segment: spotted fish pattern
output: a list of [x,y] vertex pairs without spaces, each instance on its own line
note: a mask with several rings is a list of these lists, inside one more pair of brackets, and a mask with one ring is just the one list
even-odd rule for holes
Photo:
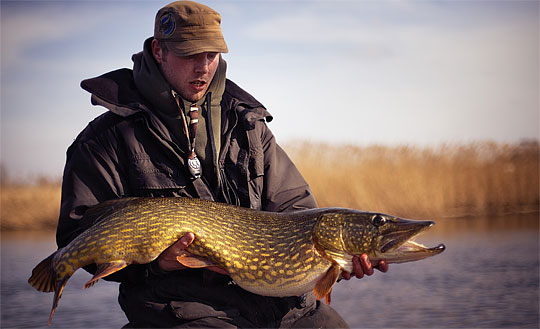
[[[179,256],[178,261],[189,267],[219,266],[227,271],[232,279],[242,288],[257,294],[280,297],[300,295],[313,289],[319,299],[328,295],[342,270],[352,271],[352,255],[366,253],[374,260],[392,256],[390,252],[382,253],[381,249],[392,243],[397,247],[433,223],[425,221],[409,221],[386,215],[341,208],[322,208],[283,213],[263,212],[199,199],[183,198],[124,198],[104,202],[87,210],[82,221],[93,224],[65,247],[58,250],[35,267],[29,280],[30,284],[38,290],[46,292],[55,292],[49,323],[56,308],[66,282],[77,269],[90,264],[97,264],[97,270],[93,278],[85,284],[85,288],[92,286],[98,280],[131,264],[145,264],[155,259],[167,248],[187,233],[192,232],[196,237],[193,243],[186,249],[190,254]],[[415,257],[394,256],[395,262],[417,260],[438,253],[443,250],[420,248],[414,251]],[[406,221],[411,234],[390,234],[401,221]],[[393,236],[387,242],[384,236]],[[398,236],[403,237],[401,241],[395,241]]]

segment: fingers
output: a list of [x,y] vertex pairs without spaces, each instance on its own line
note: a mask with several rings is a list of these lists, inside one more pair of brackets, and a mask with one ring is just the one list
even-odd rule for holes
[[195,237],[193,233],[187,233],[176,242],[172,245],[162,252],[158,258],[158,263],[161,270],[168,271],[177,270],[185,267],[177,261],[176,257],[182,255],[186,253],[185,249],[194,241]]
[[174,257],[179,256],[185,254],[184,248],[185,249],[194,241],[195,237],[193,233],[187,233],[178,240],[173,244],[166,249],[162,254],[164,254],[169,257]]
[[353,269],[352,273],[347,272],[342,270],[342,279],[348,280],[354,276],[355,277],[360,279],[364,277],[364,275],[373,275],[373,269],[369,260],[367,254],[363,254],[360,256],[354,256],[352,260],[353,265]]
[[350,273],[346,271],[342,271],[341,275],[342,277],[342,279],[346,280],[350,280],[351,278],[351,273]]
[[387,262],[383,260],[379,261],[377,265],[373,266],[367,254],[363,254],[359,256],[354,256],[352,261],[353,265],[353,273],[349,273],[344,271],[342,273],[342,277],[346,280],[350,279],[353,276],[360,279],[364,277],[365,275],[370,276],[374,274],[374,268],[376,268],[382,272],[387,272],[389,267]]
[[377,266],[376,267],[378,270],[384,273],[388,271],[389,267],[389,265],[385,260],[381,260]]
[[371,263],[367,254],[362,254],[360,257],[362,268],[363,269],[365,274],[369,276],[373,275],[374,271]]
[[371,263],[368,258],[367,254],[363,254],[360,256],[354,256],[353,259],[353,270],[356,277],[360,279],[364,277],[364,275],[368,275],[369,276],[373,275],[373,268]]
[[186,248],[194,241],[195,237],[196,236],[192,233],[187,233],[182,237],[173,245],[174,247],[179,249],[182,250]]

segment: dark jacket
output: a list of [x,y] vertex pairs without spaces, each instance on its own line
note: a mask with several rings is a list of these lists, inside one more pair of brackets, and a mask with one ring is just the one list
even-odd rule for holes
[[[92,104],[105,106],[109,110],[92,121],[79,135],[67,151],[67,160],[63,178],[61,208],[57,232],[58,247],[63,247],[88,227],[80,219],[89,207],[105,200],[129,196],[175,196],[198,197],[184,163],[185,146],[173,136],[167,123],[154,111],[135,86],[132,69],[121,69],[82,82],[80,86],[92,94]],[[269,211],[285,211],[316,207],[316,203],[307,184],[286,154],[277,144],[266,123],[273,118],[258,101],[228,79],[220,102],[222,134],[219,158],[213,171],[207,174],[206,182],[213,181],[207,175],[218,176],[220,184],[208,184],[216,200]],[[106,279],[122,282],[119,302],[133,325],[137,323],[137,315],[145,321],[152,317],[146,313],[149,305],[158,305],[156,319],[161,322],[163,309],[174,309],[177,318],[180,309],[189,310],[196,305],[197,311],[212,309],[209,314],[222,308],[222,301],[237,307],[227,315],[242,314],[236,324],[270,326],[278,325],[286,313],[299,307],[303,315],[314,307],[313,301],[308,309],[299,298],[270,298],[252,294],[230,283],[226,277],[213,278],[206,270],[185,270],[167,275],[155,274],[148,265],[131,265]],[[171,282],[177,282],[174,294],[167,288]],[[160,325],[145,322],[139,325]],[[88,266],[87,270],[93,273],[93,266]]]
[[[63,247],[81,232],[79,221],[87,208],[105,200],[129,196],[180,196],[197,197],[196,193],[190,181],[184,162],[185,151],[171,137],[170,133],[159,117],[150,110],[134,85],[130,69],[120,69],[96,78],[83,81],[81,86],[92,94],[92,103],[108,107],[109,111],[96,118],[80,134],[69,148],[63,179],[61,209],[57,235],[58,246]],[[218,170],[222,180],[222,185],[233,191],[224,191],[225,187],[213,191],[218,201],[227,202],[226,192],[235,193],[240,206],[271,211],[283,211],[316,207],[315,201],[307,184],[283,150],[279,147],[265,122],[271,120],[271,116],[259,102],[231,81],[227,80],[225,92],[222,99],[222,144]]]
[[[62,248],[92,224],[82,220],[84,213],[89,207],[106,200],[130,196],[149,196],[153,197],[174,196],[210,198],[217,201],[263,210],[277,212],[316,207],[316,203],[307,184],[283,150],[279,147],[266,124],[273,118],[258,101],[231,81],[226,80],[226,63],[222,58],[204,99],[200,100],[199,126],[196,151],[201,158],[203,178],[194,180],[185,165],[188,140],[183,129],[184,123],[180,114],[190,105],[173,97],[171,86],[163,77],[151,51],[152,37],[144,42],[143,51],[133,56],[134,69],[120,69],[82,82],[81,87],[92,94],[92,104],[104,106],[109,110],[92,121],[79,135],[69,149],[63,178],[61,207],[57,233],[57,245]],[[328,319],[312,322],[315,327],[327,320],[341,320],[332,310],[317,307],[312,293],[303,297],[273,298],[252,294],[231,283],[230,278],[204,269],[192,269],[162,273],[154,263],[131,265],[105,279],[121,282],[119,302],[132,326],[148,327],[185,325],[204,326],[231,324],[248,327],[290,325],[300,319]],[[95,264],[84,268],[94,273]]]

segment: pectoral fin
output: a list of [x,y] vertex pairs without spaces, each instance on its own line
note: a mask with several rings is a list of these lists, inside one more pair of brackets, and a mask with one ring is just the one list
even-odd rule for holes
[[177,261],[183,265],[190,268],[201,268],[213,266],[219,266],[213,262],[209,259],[208,258],[187,254],[188,255],[183,255],[177,256]]
[[54,297],[53,300],[53,305],[50,314],[48,323],[49,327],[51,326],[52,318],[59,301],[61,297],[65,286],[70,277],[71,276],[67,276],[62,279],[58,280],[56,284]]
[[97,266],[97,270],[91,280],[90,280],[85,284],[84,289],[88,288],[92,286],[100,279],[111,274],[120,270],[128,265],[126,262],[121,260],[122,261],[115,261],[107,263],[99,264]]
[[331,295],[330,297],[331,291],[333,286],[337,280],[340,272],[341,271],[340,267],[337,263],[333,263],[324,275],[316,284],[314,288],[314,293],[317,299],[320,300],[326,297],[326,303],[330,305]]
[[352,262],[353,256],[337,251],[327,250],[326,252],[329,257],[329,259],[338,264],[341,268],[342,269],[348,272],[352,272],[353,267],[353,263]]

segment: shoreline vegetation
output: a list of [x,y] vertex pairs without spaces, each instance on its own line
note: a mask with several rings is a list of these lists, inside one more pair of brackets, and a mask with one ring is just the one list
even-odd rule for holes
[[[334,146],[326,144],[307,142],[286,143],[284,148],[310,185],[320,207],[344,207],[384,213],[411,218],[439,218],[466,217],[538,212],[540,205],[539,189],[540,149],[538,141],[525,141],[515,144],[503,144],[487,142],[421,148],[414,146]],[[10,181],[3,172],[0,193],[0,230],[5,231],[38,230],[55,230],[60,204],[60,179],[37,178],[32,181]]]

